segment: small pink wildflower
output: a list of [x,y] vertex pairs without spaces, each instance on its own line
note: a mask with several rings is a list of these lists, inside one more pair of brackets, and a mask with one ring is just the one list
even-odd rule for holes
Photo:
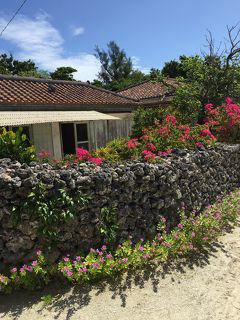
[[178,226],[179,229],[183,229],[183,224],[179,223]]
[[112,254],[107,254],[107,257],[106,255],[107,259],[111,259],[112,258]]
[[80,256],[76,256],[75,260],[76,258],[76,261],[80,261],[81,259],[81,257]]
[[100,262],[105,262],[105,260],[102,256],[100,259]]
[[208,241],[209,238],[206,236],[204,237],[203,238],[204,241]]
[[63,259],[66,263],[67,261],[68,263],[69,259],[68,257],[64,257]]
[[37,266],[38,265],[38,261],[37,260],[33,260],[35,261],[32,261],[32,266]]
[[84,273],[88,272],[88,269],[85,267],[82,268],[82,269]]
[[195,232],[192,232],[191,235],[192,239],[193,238],[196,236]]
[[107,249],[106,245],[103,245],[101,249],[103,250],[103,251]]
[[11,273],[16,273],[17,272],[17,268],[15,267],[14,266],[11,270]]
[[140,251],[144,251],[144,247],[143,246],[139,246],[138,250]]
[[36,253],[37,256],[40,256],[42,253],[41,249],[40,251],[39,249]]
[[70,278],[73,274],[73,272],[69,271],[67,273],[68,278],[69,276]]
[[92,265],[92,267],[96,268],[100,266],[101,265],[97,262],[93,262]]
[[127,263],[128,262],[128,258],[124,258],[123,261],[123,262]]
[[147,253],[142,256],[146,259],[150,258],[150,254]]
[[32,266],[28,266],[27,269],[30,273],[31,272],[33,271],[33,267]]

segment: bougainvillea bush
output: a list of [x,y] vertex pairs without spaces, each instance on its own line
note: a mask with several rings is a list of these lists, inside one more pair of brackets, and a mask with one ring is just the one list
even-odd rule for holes
[[206,125],[209,126],[216,137],[218,141],[222,142],[235,143],[240,143],[240,106],[234,103],[231,98],[226,98],[225,104],[220,106],[215,107],[211,104],[207,104],[205,107],[205,110],[207,117],[205,120]]
[[36,254],[36,259],[29,263],[18,266],[12,266],[4,274],[0,274],[0,292],[10,292],[14,289],[23,288],[32,289],[41,287],[50,281],[53,277],[60,280],[65,279],[73,283],[81,283],[90,281],[97,278],[105,278],[127,270],[134,269],[148,265],[161,263],[181,256],[185,256],[191,253],[197,254],[201,249],[205,248],[227,229],[225,228],[234,224],[239,216],[240,208],[240,191],[238,190],[220,200],[213,205],[209,205],[204,211],[200,212],[195,211],[187,218],[182,211],[181,218],[177,227],[169,231],[167,228],[167,221],[162,217],[158,224],[158,232],[155,238],[149,242],[142,239],[133,241],[130,235],[129,240],[118,246],[116,250],[111,252],[108,247],[104,244],[98,249],[91,249],[87,255],[76,254],[73,258],[67,253],[56,265],[48,265],[40,249]]

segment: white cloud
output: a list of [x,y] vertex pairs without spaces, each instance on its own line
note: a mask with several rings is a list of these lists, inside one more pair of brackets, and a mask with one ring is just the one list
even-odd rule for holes
[[75,37],[76,36],[83,34],[85,30],[83,27],[71,27],[72,31],[72,33]]
[[[96,74],[99,72],[100,66],[99,62],[94,55],[84,52],[74,55],[66,56],[64,49],[64,39],[60,33],[49,21],[49,15],[42,13],[33,19],[25,16],[18,16],[8,27],[2,35],[2,39],[10,42],[17,47],[18,51],[15,57],[19,59],[32,59],[38,65],[40,69],[46,69],[51,71],[60,66],[70,66],[78,70],[74,75],[76,79],[84,81],[96,79]],[[7,18],[0,18],[0,28],[7,24]],[[79,34],[84,31],[79,28],[74,30]]]
[[140,60],[142,60],[138,57],[134,56],[131,57],[133,64],[133,69],[135,70],[139,70],[144,73],[147,74],[150,72],[150,68],[142,67],[140,64]]

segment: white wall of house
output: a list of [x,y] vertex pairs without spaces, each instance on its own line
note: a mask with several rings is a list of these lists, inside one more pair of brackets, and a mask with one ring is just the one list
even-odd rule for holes
[[[114,139],[128,136],[131,132],[132,123],[133,123],[132,119],[131,114],[122,114],[111,114],[120,118],[122,120],[109,120],[87,121],[86,122],[88,125],[88,133],[89,149],[92,150],[105,146],[107,142],[108,142]],[[48,151],[54,159],[62,159],[63,155],[63,150],[60,123],[48,123],[46,124],[32,124],[32,132],[33,144],[35,145],[37,152],[44,150]]]

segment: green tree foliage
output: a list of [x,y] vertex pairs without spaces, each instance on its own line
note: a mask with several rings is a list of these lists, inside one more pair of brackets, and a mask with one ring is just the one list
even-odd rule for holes
[[98,75],[98,79],[94,80],[92,84],[109,90],[116,91],[121,90],[129,86],[149,79],[149,76],[138,70],[133,69],[133,64],[131,58],[127,57],[125,51],[120,48],[114,41],[110,41],[107,45],[107,51],[103,50],[96,46],[95,50],[95,54],[96,58],[100,61],[101,65],[101,70]]
[[107,51],[100,49],[97,45],[95,48],[95,54],[96,58],[100,61],[101,65],[101,70],[98,75],[98,78],[102,81],[104,85],[109,85],[113,81],[120,81],[129,77],[133,70],[133,64],[131,58],[128,58],[124,50],[120,49],[120,48],[114,41],[110,41],[107,45]]
[[18,75],[21,73],[32,71],[36,71],[38,69],[37,68],[32,60],[22,61],[16,60],[14,59],[12,54],[9,55],[9,56],[6,54],[1,54],[0,57],[0,72],[1,74],[14,75]]
[[77,70],[73,68],[68,66],[69,67],[61,67],[57,68],[54,72],[50,73],[52,79],[59,80],[63,80],[74,81],[73,74],[75,72],[77,72]]
[[183,70],[186,74],[186,78],[181,79],[181,84],[176,91],[176,94],[174,98],[174,105],[182,112],[184,122],[194,123],[197,121],[201,123],[205,115],[204,112],[204,105],[207,103],[211,103],[214,105],[218,105],[223,103],[225,98],[228,96],[239,100],[240,96],[240,65],[238,61],[233,62],[227,66],[225,57],[215,56],[216,57],[210,56],[201,57],[197,55],[196,56],[184,57],[180,57]]
[[160,107],[148,108],[140,107],[134,112],[134,116],[133,117],[134,123],[132,129],[132,136],[134,137],[138,137],[142,136],[144,128],[145,129],[153,126],[156,121],[162,121],[169,113],[173,114],[173,109],[172,111],[170,107],[166,107],[162,108]]
[[163,76],[173,78],[181,77],[185,77],[186,75],[182,66],[181,62],[175,61],[176,60],[172,60],[170,61],[165,63],[163,68],[162,71],[161,70]]

